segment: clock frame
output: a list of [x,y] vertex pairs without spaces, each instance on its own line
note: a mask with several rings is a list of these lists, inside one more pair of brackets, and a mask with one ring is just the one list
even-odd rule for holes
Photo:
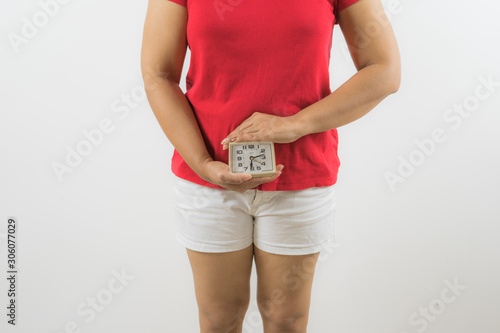
[[276,171],[274,143],[272,142],[253,141],[249,142],[229,142],[229,156],[228,161],[230,172],[235,173],[247,173],[252,175],[252,177],[261,177],[272,176]]

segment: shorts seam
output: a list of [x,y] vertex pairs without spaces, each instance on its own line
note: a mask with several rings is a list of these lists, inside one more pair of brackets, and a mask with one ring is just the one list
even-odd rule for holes
[[335,234],[333,233],[327,238],[319,243],[315,245],[303,247],[297,247],[293,248],[289,247],[273,246],[274,245],[263,244],[258,242],[254,242],[255,247],[259,248],[261,250],[271,253],[275,254],[290,255],[297,255],[310,254],[314,253],[319,252],[326,247],[333,247],[335,243]]
[[221,252],[228,252],[241,250],[249,246],[253,243],[252,237],[250,235],[250,243],[248,243],[248,237],[245,239],[238,242],[234,242],[230,246],[218,245],[204,243],[200,243],[192,241],[184,237],[180,232],[176,231],[175,233],[175,237],[178,242],[185,247],[195,251],[204,252],[216,253]]

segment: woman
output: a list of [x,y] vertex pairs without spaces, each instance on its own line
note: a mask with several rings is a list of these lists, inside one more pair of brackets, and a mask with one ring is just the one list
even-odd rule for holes
[[[177,240],[185,246],[193,273],[201,332],[241,332],[250,296],[250,277],[254,256],[258,281],[257,300],[266,333],[289,332],[306,332],[314,271],[320,248],[334,244],[334,188],[340,163],[337,154],[337,128],[365,115],[387,96],[397,91],[400,83],[400,57],[394,34],[379,0],[318,0],[314,1],[246,0],[149,0],[144,30],[141,64],[148,100],[161,127],[175,148],[172,160],[172,171],[178,177],[175,187]],[[275,143],[276,171],[273,176],[263,177],[230,173],[228,166],[228,144],[232,141],[270,141]],[[340,25],[358,72],[335,91],[330,91],[329,72],[333,25]],[[185,95],[179,86],[183,63],[188,45],[192,51]]]

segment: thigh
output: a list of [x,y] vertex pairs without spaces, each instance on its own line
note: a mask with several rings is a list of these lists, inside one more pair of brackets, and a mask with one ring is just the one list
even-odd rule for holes
[[[222,253],[212,253],[200,252],[187,249],[188,255],[192,270],[196,297],[200,314],[200,325],[205,326],[210,325],[223,326],[235,321],[242,321],[250,300],[250,282],[253,260],[253,245],[242,250]],[[204,321],[211,321],[211,323],[204,323]]]
[[304,329],[307,323],[311,298],[311,293],[315,269],[319,253],[315,253],[303,255],[284,255],[269,253],[254,247],[257,280],[257,302],[265,325],[277,326],[284,327],[290,325],[298,329]]

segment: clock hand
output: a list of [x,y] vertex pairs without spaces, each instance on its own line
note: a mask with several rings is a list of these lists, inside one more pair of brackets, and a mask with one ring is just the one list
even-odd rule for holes
[[253,156],[252,155],[252,160],[256,161],[257,162],[262,165],[262,164],[263,163],[255,158],[261,157],[265,157],[265,154],[259,154],[261,155]]

